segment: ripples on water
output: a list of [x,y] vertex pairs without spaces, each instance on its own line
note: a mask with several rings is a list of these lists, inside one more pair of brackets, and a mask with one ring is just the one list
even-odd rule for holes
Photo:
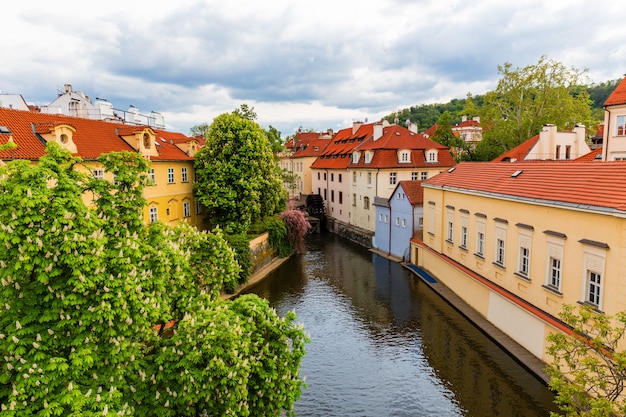
[[296,406],[297,416],[333,417],[436,416],[507,416],[548,416],[552,406],[552,395],[546,387],[520,367],[423,284],[399,265],[346,242],[332,235],[323,234],[309,238],[306,254],[289,260],[269,277],[251,290],[268,299],[281,314],[294,309],[312,339],[300,369],[308,384]]

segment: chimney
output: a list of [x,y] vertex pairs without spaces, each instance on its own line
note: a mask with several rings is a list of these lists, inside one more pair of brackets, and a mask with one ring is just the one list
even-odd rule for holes
[[70,84],[65,84],[64,87],[65,93],[72,93],[72,85]]
[[354,135],[363,124],[363,122],[358,122],[354,121],[353,124],[352,132]]
[[382,137],[383,133],[383,128],[382,124],[377,124],[374,124],[373,129],[374,127],[373,136],[373,140],[376,141]]
[[473,120],[479,123],[480,123],[480,118],[479,116],[475,116],[474,118],[473,116]]
[[462,117],[462,122],[466,122],[467,121],[467,117],[468,116],[464,115]]
[[413,122],[409,124],[408,128],[410,132],[418,134],[418,126],[417,122]]

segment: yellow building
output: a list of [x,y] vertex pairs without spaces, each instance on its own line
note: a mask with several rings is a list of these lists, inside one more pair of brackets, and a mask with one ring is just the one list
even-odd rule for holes
[[489,321],[537,357],[548,363],[546,338],[552,331],[569,331],[557,318],[562,305],[590,304],[597,312],[611,315],[626,309],[626,188],[622,187],[626,174],[626,162],[571,162],[463,163],[423,183],[424,191],[424,231],[422,240],[414,239],[411,244],[411,262],[428,271]]
[[[0,160],[24,159],[36,162],[45,152],[46,143],[53,141],[84,160],[79,169],[91,172],[96,177],[114,181],[113,174],[104,171],[102,165],[95,160],[102,154],[115,151],[126,151],[139,153],[150,161],[150,175],[153,185],[146,187],[143,194],[149,204],[144,209],[144,218],[146,223],[157,220],[173,225],[182,220],[198,227],[202,227],[202,207],[195,201],[193,191],[194,174],[192,150],[196,149],[197,141],[192,138],[184,139],[184,135],[157,130],[146,126],[125,124],[60,115],[0,108],[0,144],[5,144],[10,140],[17,144],[17,149],[0,152]],[[88,204],[90,196],[85,195],[85,200]],[[188,152],[182,151],[183,146]]]

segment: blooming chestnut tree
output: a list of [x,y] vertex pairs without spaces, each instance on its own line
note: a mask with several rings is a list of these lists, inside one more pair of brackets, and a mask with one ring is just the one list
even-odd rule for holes
[[183,226],[173,228],[160,224],[145,226],[142,220],[143,192],[149,162],[130,152],[109,154],[99,160],[107,171],[115,173],[115,183],[93,178],[78,167],[83,163],[55,144],[48,144],[48,152],[35,166],[26,161],[12,161],[0,169],[0,379],[0,410],[3,416],[97,416],[110,415],[163,416],[233,415],[242,416],[277,416],[284,411],[290,412],[304,385],[298,373],[307,338],[293,313],[280,318],[266,301],[252,295],[225,302],[218,297],[220,287],[238,277],[239,266],[219,230],[207,233]]

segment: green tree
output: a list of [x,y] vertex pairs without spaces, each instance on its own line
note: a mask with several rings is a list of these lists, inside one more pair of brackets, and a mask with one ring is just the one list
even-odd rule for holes
[[626,312],[620,312],[613,316],[602,314],[585,305],[576,307],[565,304],[560,315],[561,319],[572,328],[572,334],[554,333],[548,337],[549,344],[548,352],[552,357],[552,364],[546,368],[551,379],[550,386],[557,394],[555,402],[565,417],[605,417],[626,415],[626,403],[623,392],[626,381],[626,352],[619,349],[626,330]]
[[[0,305],[0,407],[3,416],[41,415],[92,416],[112,415],[161,416],[234,415],[278,415],[281,409],[290,410],[303,385],[297,374],[307,338],[292,314],[280,319],[265,301],[253,296],[226,303],[217,296],[220,288],[238,277],[240,267],[218,229],[212,233],[201,232],[184,225],[174,228],[158,223],[146,227],[140,216],[145,205],[141,191],[147,180],[148,162],[138,154],[126,152],[106,155],[99,159],[107,171],[117,174],[114,184],[85,174],[76,168],[82,162],[54,143],[47,144],[48,152],[35,167],[28,161],[12,161],[0,170]],[[93,200],[89,207],[82,201],[84,196]]]
[[257,123],[242,115],[239,110],[216,117],[210,127],[205,145],[195,156],[195,168],[198,179],[195,185],[195,194],[206,209],[206,215],[211,224],[218,225],[229,234],[247,232],[253,223],[263,217],[272,215],[281,211],[285,204],[285,192],[283,188],[280,169],[274,156],[266,134]]
[[594,124],[590,111],[591,101],[583,84],[585,71],[566,67],[561,63],[542,56],[536,64],[514,69],[509,62],[497,68],[502,77],[495,90],[487,93],[481,110],[481,123],[486,128],[483,134],[483,139],[479,145],[480,151],[486,157],[495,157],[538,134],[544,124],[554,124],[561,130],[571,129],[578,124],[589,126]]
[[190,129],[190,133],[189,133],[191,137],[202,137],[204,138],[208,132],[210,126],[206,123],[201,123],[203,124],[196,125],[191,127]]
[[284,150],[284,143],[281,137],[281,132],[277,130],[277,129],[270,125],[266,132],[271,148],[273,153],[276,154]]
[[469,147],[463,139],[454,134],[452,130],[453,118],[449,111],[445,111],[439,118],[437,122],[437,127],[431,138],[433,140],[449,148],[456,161],[458,161],[467,157],[469,151]]
[[476,106],[472,97],[472,93],[468,93],[466,97],[464,105],[462,109],[458,112],[457,117],[460,118],[463,116],[467,116],[469,120],[470,119],[479,116],[480,109]]

